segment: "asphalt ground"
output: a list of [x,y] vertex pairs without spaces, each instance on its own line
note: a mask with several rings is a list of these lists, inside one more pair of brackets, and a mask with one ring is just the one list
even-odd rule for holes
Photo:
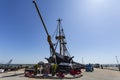
[[103,69],[94,69],[94,71],[92,72],[87,72],[84,70],[82,70],[82,74],[78,76],[77,75],[75,79],[73,76],[67,75],[66,76],[64,79],[60,79],[57,77],[39,77],[39,75],[36,77],[32,78],[24,77],[24,70],[14,71],[4,73],[0,73],[0,80],[120,80],[120,71],[109,70]]

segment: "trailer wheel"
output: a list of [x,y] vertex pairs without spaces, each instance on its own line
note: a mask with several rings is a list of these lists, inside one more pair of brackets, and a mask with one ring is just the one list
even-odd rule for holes
[[64,78],[65,77],[64,73],[59,72],[59,73],[56,74],[56,76],[58,76],[60,78]]

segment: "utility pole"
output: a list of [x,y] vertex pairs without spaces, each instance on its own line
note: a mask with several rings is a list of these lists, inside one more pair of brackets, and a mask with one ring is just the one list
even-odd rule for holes
[[82,64],[84,64],[84,61],[82,56]]
[[117,57],[116,55],[116,59],[118,66],[119,72],[120,70],[120,65]]

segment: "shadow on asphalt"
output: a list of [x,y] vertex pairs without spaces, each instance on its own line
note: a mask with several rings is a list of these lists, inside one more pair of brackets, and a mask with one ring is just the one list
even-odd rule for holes
[[[33,76],[35,77],[31,77],[29,78],[38,79],[52,79],[50,80],[55,79],[61,79],[61,78],[53,76],[46,76],[48,77],[41,76]],[[62,79],[73,79],[82,77],[84,75],[78,75],[80,76],[72,77],[74,76],[70,77],[65,77]],[[22,75],[22,77],[23,77],[23,76]]]
[[[29,77],[27,78],[40,79],[52,79],[50,80],[55,79],[61,79],[61,78],[53,76],[32,76],[34,77]],[[6,76],[2,76],[1,78],[13,77],[17,76],[21,77],[25,77],[23,74],[25,73],[21,73],[19,74],[14,74]],[[84,75],[80,75],[73,77],[74,76],[69,77],[65,77],[62,79],[73,79],[82,77]]]
[[6,76],[2,76],[1,78],[12,77],[22,75],[25,73],[21,73],[19,74],[14,74]]

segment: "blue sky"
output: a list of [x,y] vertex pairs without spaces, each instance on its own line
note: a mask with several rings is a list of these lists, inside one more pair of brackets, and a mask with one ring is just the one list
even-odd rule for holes
[[[82,56],[84,60],[84,63],[98,63],[103,64],[110,63],[116,63],[115,55],[116,56],[118,56],[119,61],[120,59],[120,9],[119,0],[37,0],[37,3],[42,15],[51,36],[55,30],[57,26],[57,24],[56,20],[59,18],[63,19],[62,20],[62,26],[64,29],[66,35],[67,41],[67,46],[71,56],[74,56],[74,60],[78,62],[82,62]],[[12,63],[36,63],[40,61],[40,60],[47,61],[43,58],[45,57],[49,57],[50,53],[49,52],[49,46],[46,39],[46,35],[33,3],[32,4],[32,0],[0,0],[0,63],[7,63],[10,59],[14,59]]]

